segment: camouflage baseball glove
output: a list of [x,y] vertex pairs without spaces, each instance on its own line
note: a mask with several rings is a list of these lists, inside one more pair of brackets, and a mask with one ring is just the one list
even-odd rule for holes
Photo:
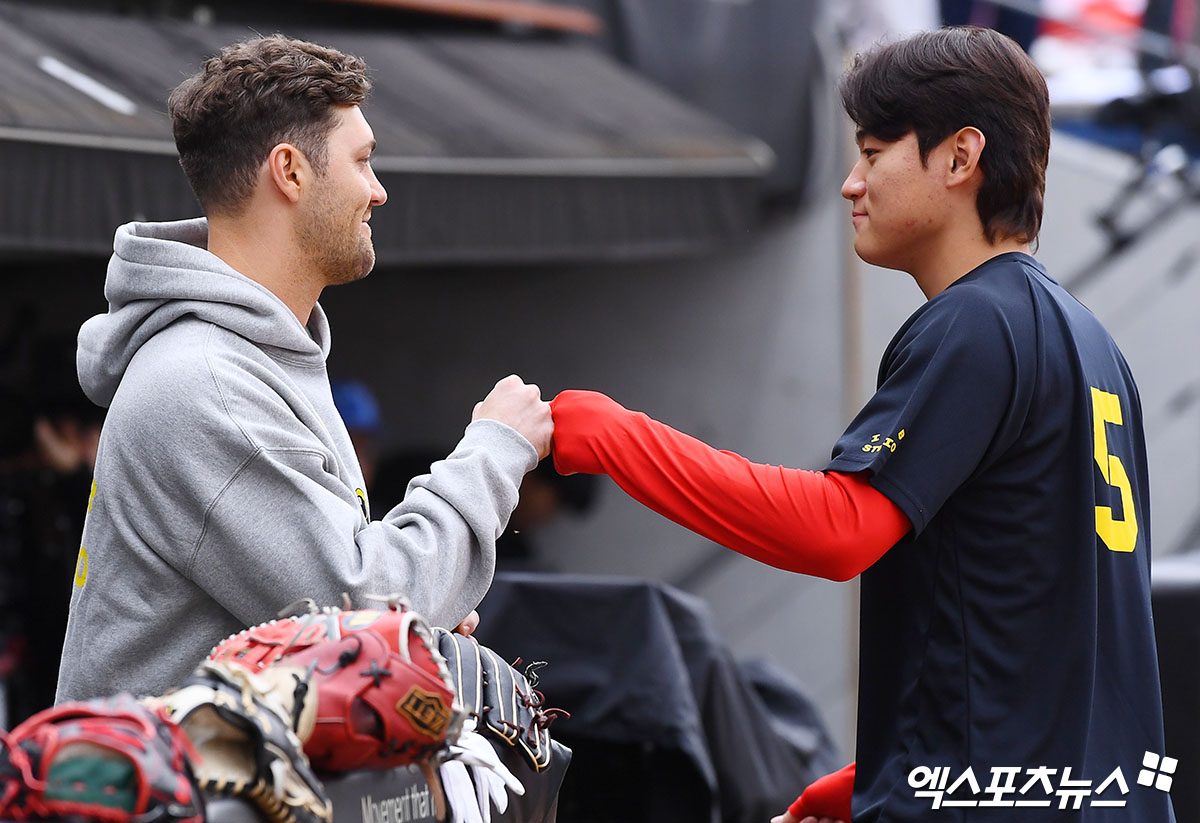
[[62,704],[33,715],[6,735],[0,748],[0,820],[47,818],[65,821],[111,821],[115,823],[203,823],[203,802],[189,762],[188,745],[179,727],[169,721],[162,710],[142,705],[133,696],[123,692],[114,696]]

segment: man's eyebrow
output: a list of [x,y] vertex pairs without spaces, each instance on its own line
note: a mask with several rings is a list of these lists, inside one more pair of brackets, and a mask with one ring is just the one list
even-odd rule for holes
[[365,151],[369,153],[372,153],[376,150],[377,142],[374,138],[367,143],[363,145],[361,151]]
[[865,139],[869,136],[867,131],[861,127],[856,130],[855,135],[856,143],[861,145]]

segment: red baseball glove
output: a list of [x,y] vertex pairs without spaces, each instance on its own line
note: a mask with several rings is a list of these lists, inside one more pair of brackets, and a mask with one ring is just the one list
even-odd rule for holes
[[127,692],[115,696],[62,704],[33,715],[9,733],[0,753],[0,820],[43,818],[130,823],[135,820],[162,823],[203,823],[203,802],[188,758],[189,746],[180,728],[169,721],[162,710],[145,707]]
[[[308,614],[271,621],[231,636],[214,648],[209,658],[258,672],[281,666],[302,669],[293,698],[293,726],[315,768],[328,771],[394,767],[424,760],[445,749],[448,739],[457,739],[464,715],[428,624],[401,601],[392,598],[386,609],[345,611],[311,606]],[[315,707],[315,723],[301,721]]]

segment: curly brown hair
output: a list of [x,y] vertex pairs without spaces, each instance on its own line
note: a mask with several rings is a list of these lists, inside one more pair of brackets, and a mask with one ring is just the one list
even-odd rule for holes
[[371,87],[363,59],[334,49],[277,34],[232,44],[205,62],[201,70],[174,89],[167,102],[180,163],[205,213],[237,214],[245,206],[253,190],[261,165],[275,146],[286,141],[300,149],[320,174],[327,164],[326,140],[333,126],[336,107],[363,104]]

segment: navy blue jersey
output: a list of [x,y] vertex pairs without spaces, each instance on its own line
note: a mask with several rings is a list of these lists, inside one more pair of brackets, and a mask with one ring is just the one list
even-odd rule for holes
[[[924,304],[899,331],[883,356],[876,393],[836,444],[828,470],[873,472],[872,483],[908,514],[914,531],[862,575],[857,771],[853,804],[855,823],[926,821],[1130,821],[1164,823],[1174,820],[1167,792],[1137,783],[1145,770],[1154,780],[1167,772],[1145,767],[1146,753],[1164,755],[1160,690],[1150,603],[1150,532],[1147,475],[1141,411],[1136,385],[1120,352],[1099,321],[1024,254],[1010,252],[988,261]],[[1090,781],[1090,794],[1078,783],[1062,811],[1065,768],[1071,781]],[[981,792],[968,780],[946,793],[969,769]],[[1008,784],[1015,790],[988,794],[987,786]],[[1125,801],[1124,807],[1097,806],[1097,801]],[[1049,808],[1012,804],[1049,800]]]

